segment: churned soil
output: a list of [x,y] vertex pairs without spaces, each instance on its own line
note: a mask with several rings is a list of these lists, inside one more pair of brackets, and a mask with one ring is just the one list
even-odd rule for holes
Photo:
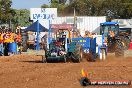
[[[1,56],[0,59],[0,88],[83,88],[80,84],[79,79],[80,81],[81,75],[81,70],[82,68],[87,71],[89,75],[87,76],[91,79],[96,80],[132,80],[132,57],[118,58],[113,57],[115,56],[109,55],[108,54],[108,58],[106,60],[102,61],[98,60],[95,62],[90,62],[84,61],[80,63],[55,63],[42,63],[42,58],[41,56],[29,55],[17,55],[13,56]],[[130,86],[90,86],[84,88],[132,88],[131,84]]]

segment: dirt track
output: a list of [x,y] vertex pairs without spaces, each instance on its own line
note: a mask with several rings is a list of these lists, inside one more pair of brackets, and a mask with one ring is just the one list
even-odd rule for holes
[[[120,58],[115,58],[112,56],[108,57],[108,59],[104,61],[91,62],[71,63],[45,63],[47,64],[41,63],[41,57],[39,56],[19,55],[16,56],[8,57],[0,57],[0,88],[82,88],[84,87],[80,86],[79,80],[81,77],[81,69],[83,68],[89,72],[93,73],[92,74],[90,77],[92,79],[100,79],[105,80],[114,79],[116,80],[121,79],[125,79],[132,80],[132,57]],[[92,86],[88,87],[85,88],[132,88],[132,86],[117,86]]]

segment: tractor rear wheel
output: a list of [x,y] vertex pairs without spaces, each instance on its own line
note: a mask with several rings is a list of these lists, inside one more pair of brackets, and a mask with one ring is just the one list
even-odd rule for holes
[[125,38],[126,42],[126,51],[128,49],[131,41],[130,40],[128,37]]
[[80,63],[78,62],[82,61],[83,54],[82,51],[82,46],[81,45],[77,45],[76,48],[75,52],[72,53],[72,58],[73,62],[75,62]]
[[129,48],[130,40],[128,37],[122,36],[121,39],[124,45],[124,49],[127,50]]
[[115,46],[115,56],[118,57],[124,56],[124,48],[123,43],[119,40],[117,40]]

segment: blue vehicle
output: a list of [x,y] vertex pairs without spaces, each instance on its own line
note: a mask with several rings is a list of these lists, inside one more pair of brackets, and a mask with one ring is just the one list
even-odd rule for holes
[[45,58],[47,59],[43,59],[42,63],[43,62],[67,62],[71,61],[77,63],[81,62],[83,58],[83,56],[84,50],[88,55],[88,53],[91,54],[91,58],[88,59],[91,60],[95,61],[96,55],[95,56],[96,52],[96,39],[94,38],[95,39],[89,38],[67,38],[67,34],[63,31],[61,32],[59,32],[59,36],[57,37],[55,38],[57,39],[52,39],[51,43],[49,45],[49,49],[47,49],[45,53]]
[[103,22],[105,23],[101,23],[100,26],[100,35],[101,33],[104,37],[104,40],[106,41],[103,41],[107,43],[108,52],[114,52],[115,54],[115,56],[119,57],[120,56],[124,56],[124,51],[127,46],[128,48],[129,43],[126,41],[128,40],[127,36],[123,34],[124,35],[121,35],[121,31],[119,27],[119,23],[115,22]]

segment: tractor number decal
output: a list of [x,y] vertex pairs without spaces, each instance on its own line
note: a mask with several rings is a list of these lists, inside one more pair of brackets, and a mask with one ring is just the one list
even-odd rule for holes
[[86,42],[86,40],[81,40],[78,42]]

